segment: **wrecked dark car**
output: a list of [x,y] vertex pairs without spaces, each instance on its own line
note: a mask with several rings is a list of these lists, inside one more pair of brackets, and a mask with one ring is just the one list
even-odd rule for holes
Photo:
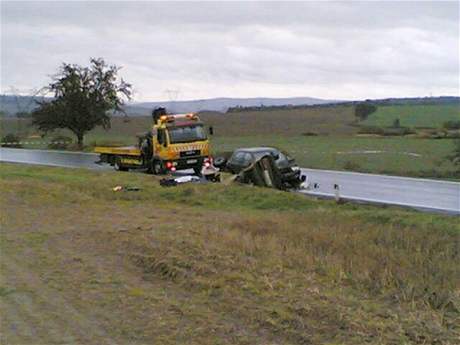
[[298,189],[305,179],[301,174],[300,168],[296,165],[295,160],[285,153],[275,148],[267,147],[254,147],[252,148],[243,148],[235,150],[231,156],[227,159],[224,157],[216,157],[214,164],[220,169],[234,174],[238,174],[237,180],[244,183],[252,183],[256,185],[271,187],[284,190],[289,189]]

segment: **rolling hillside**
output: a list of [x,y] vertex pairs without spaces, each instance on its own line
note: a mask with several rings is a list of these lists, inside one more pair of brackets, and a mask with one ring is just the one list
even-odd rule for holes
[[[286,98],[219,98],[195,100],[173,101],[147,102],[134,102],[128,103],[125,107],[126,114],[141,116],[149,115],[153,109],[160,106],[165,107],[173,113],[196,112],[206,110],[211,111],[226,112],[228,108],[235,107],[283,106],[292,105],[292,106],[303,105],[325,104],[337,102],[332,100],[326,100],[308,97]],[[13,116],[18,112],[31,112],[36,106],[36,102],[37,98],[29,96],[0,95],[0,109],[8,116]],[[40,101],[44,98],[40,96]]]

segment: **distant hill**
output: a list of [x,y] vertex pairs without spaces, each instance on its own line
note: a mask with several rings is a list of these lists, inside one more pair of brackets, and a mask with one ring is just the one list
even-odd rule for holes
[[[205,111],[212,111],[225,112],[232,107],[249,107],[290,105],[294,106],[299,105],[306,105],[321,104],[337,102],[332,100],[326,100],[308,97],[298,97],[294,98],[219,98],[195,100],[172,101],[156,102],[138,102],[128,103],[124,108],[128,115],[150,115],[152,110],[157,107],[166,107],[169,113],[179,113]],[[0,109],[5,112],[7,116],[13,116],[18,112],[29,112],[35,109],[37,98],[30,96],[0,95]],[[48,99],[52,99],[40,97],[39,100]]]
[[[316,106],[332,106],[340,104],[343,105],[353,105],[363,101],[349,101],[329,100],[307,97],[281,98],[268,98],[260,97],[258,98],[218,98],[195,100],[172,101],[156,102],[136,102],[128,103],[124,108],[128,115],[136,116],[146,116],[151,114],[152,109],[161,106],[167,108],[168,112],[175,113],[179,113],[205,111],[212,111],[224,113],[228,111],[233,112],[237,112],[243,110],[272,110],[288,108],[298,108]],[[19,112],[29,112],[36,108],[36,100],[50,100],[51,98],[9,95],[0,95],[0,110],[7,116],[14,116]],[[439,97],[390,98],[386,99],[366,100],[379,105],[429,104],[445,104],[460,103],[460,97],[444,96]]]
[[41,100],[39,101],[50,99],[52,98],[40,97],[27,96],[13,95],[0,95],[0,110],[5,113],[6,116],[13,116],[19,112],[29,112],[37,107],[36,101]]
[[161,106],[166,107],[169,112],[176,113],[207,111],[211,111],[226,112],[229,108],[238,107],[246,107],[275,106],[290,105],[294,106],[299,105],[308,105],[332,103],[339,102],[334,100],[327,100],[308,97],[282,98],[262,98],[219,98],[195,100],[176,101],[156,102],[151,102],[133,103],[127,106],[126,109],[128,113],[135,113],[149,115],[152,109]]
[[262,106],[250,106],[242,107],[240,106],[228,108],[227,112],[232,113],[252,111],[270,111],[286,109],[298,109],[316,107],[314,108],[323,107],[333,107],[345,105],[346,106],[353,106],[359,103],[368,102],[378,106],[398,106],[417,105],[421,106],[426,105],[454,105],[460,106],[460,97],[454,96],[442,96],[438,97],[423,97],[401,98],[373,99],[350,101],[339,101],[316,104],[311,105],[307,104],[295,105],[284,105]]

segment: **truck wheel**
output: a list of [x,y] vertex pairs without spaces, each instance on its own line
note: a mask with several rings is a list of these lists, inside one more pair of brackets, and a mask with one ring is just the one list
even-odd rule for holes
[[116,157],[114,164],[114,166],[115,170],[120,171],[128,171],[128,168],[122,165],[121,160],[121,158],[120,157]]

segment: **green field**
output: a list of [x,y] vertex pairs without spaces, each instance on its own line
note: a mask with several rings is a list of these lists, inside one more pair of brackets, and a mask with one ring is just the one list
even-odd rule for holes
[[460,180],[460,174],[456,171],[456,167],[446,158],[454,148],[454,140],[435,140],[398,137],[394,138],[377,138],[341,136],[337,137],[306,137],[302,136],[292,137],[268,136],[234,137],[221,137],[215,136],[212,141],[216,151],[221,152],[230,151],[238,147],[261,146],[275,146],[290,153],[302,167],[337,170],[351,170],[365,172],[410,176],[455,177]]
[[[247,146],[274,146],[291,153],[302,167],[342,170],[412,176],[460,179],[458,169],[447,159],[454,147],[454,140],[449,139],[438,140],[419,138],[413,136],[399,137],[358,136],[352,107],[346,106],[253,111],[224,114],[208,112],[201,115],[204,122],[214,127],[215,135],[211,138],[215,154]],[[136,145],[136,134],[145,133],[151,125],[151,119],[147,117],[132,117],[127,123],[120,118],[113,118],[111,129],[107,131],[101,128],[94,129],[85,136],[86,151],[91,151],[95,145]],[[372,115],[367,121],[371,121],[374,117],[384,119],[394,113],[401,117],[401,125],[408,125],[402,117],[406,110],[410,108],[410,123],[420,126],[436,127],[441,126],[444,121],[455,119],[456,107],[451,105],[423,106],[414,106],[390,106],[380,107],[377,113]],[[29,143],[23,146],[29,148],[46,148],[47,144],[35,144],[44,141],[48,141],[58,134],[74,137],[67,131],[59,131],[41,138],[36,130],[29,125],[30,120],[0,119],[2,133],[20,133],[23,139]],[[435,112],[444,116],[442,120],[435,116]]]
[[[458,289],[460,282],[459,249],[460,225],[455,217],[426,214],[390,207],[385,208],[320,201],[300,195],[256,187],[220,184],[190,184],[167,189],[159,185],[159,177],[149,175],[4,164],[0,164],[0,251],[0,303],[2,344],[23,344],[175,344],[207,345],[326,344],[455,344],[460,334]],[[111,189],[116,185],[140,187],[138,192],[115,192]]]
[[384,127],[388,127],[392,126],[395,119],[400,119],[400,126],[407,127],[436,128],[441,128],[446,121],[460,121],[460,104],[442,104],[440,105],[401,105],[379,106],[376,112],[370,115],[362,124],[366,125]]

